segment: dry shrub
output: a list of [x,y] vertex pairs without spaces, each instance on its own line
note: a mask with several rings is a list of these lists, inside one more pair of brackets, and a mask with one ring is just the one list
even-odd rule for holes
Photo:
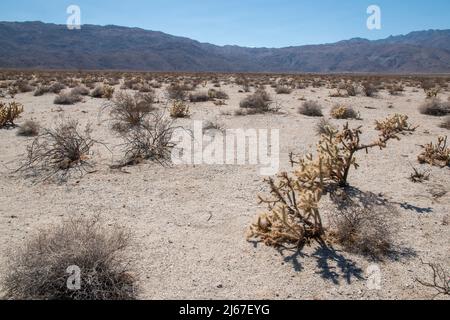
[[63,84],[58,82],[54,82],[56,83],[52,83],[48,88],[48,92],[55,93],[55,94],[59,94],[62,90],[66,88],[67,87]]
[[151,84],[147,83],[143,83],[138,87],[138,91],[142,93],[148,93],[155,94],[155,90],[153,88]]
[[343,88],[347,91],[347,95],[350,96],[356,96],[357,94],[357,87],[352,83],[347,83],[349,84],[345,84]]
[[292,93],[292,89],[290,87],[281,85],[278,85],[275,90],[276,93],[279,94],[290,94]]
[[402,85],[398,84],[396,84],[388,86],[388,90],[391,95],[398,95],[404,92],[404,87]]
[[422,262],[422,264],[429,267],[433,273],[432,278],[432,282],[424,281],[425,280],[416,279],[417,282],[426,287],[434,289],[436,292],[434,299],[441,295],[450,295],[450,275],[445,271],[443,266],[439,264],[433,263],[426,263]]
[[[345,90],[345,85],[341,84],[341,85],[337,87],[335,92],[331,92],[330,95],[330,97],[347,97],[349,96],[347,90]],[[346,91],[343,91],[344,90]]]
[[13,83],[13,86],[16,88],[17,92],[22,93],[30,92],[34,90],[34,87],[29,84],[28,81],[24,80],[18,80]]
[[83,98],[79,95],[72,92],[65,92],[60,94],[54,98],[54,104],[63,105],[72,105],[83,100]]
[[28,120],[20,126],[17,132],[18,137],[19,136],[23,136],[28,137],[37,136],[39,133],[40,127],[39,123],[36,122],[32,120]]
[[359,118],[359,114],[351,107],[350,107],[343,105],[335,105],[331,110],[330,115],[335,119],[357,119]]
[[90,91],[87,87],[83,86],[77,86],[71,90],[71,94],[82,96],[86,96],[89,95]]
[[211,131],[218,131],[223,132],[225,131],[224,126],[224,125],[216,121],[205,121],[203,124],[203,130],[204,132]]
[[419,109],[420,113],[427,115],[436,116],[444,116],[448,114],[450,114],[450,103],[448,102],[444,102],[441,100],[437,98],[433,98],[426,101],[421,105]]
[[123,160],[117,165],[111,167],[115,169],[138,164],[146,160],[155,161],[164,164],[170,159],[171,151],[175,145],[172,141],[172,136],[176,128],[172,119],[168,118],[163,112],[153,112],[148,114],[143,123],[139,126],[133,127],[122,135],[124,142],[122,145],[125,155]]
[[310,100],[311,101],[305,101],[302,105],[298,110],[299,113],[307,116],[314,117],[321,117],[323,116],[322,109],[318,102]]
[[111,102],[110,102],[105,106],[110,109],[110,114],[112,121],[112,129],[117,132],[121,133],[133,127],[141,125],[148,114],[155,109],[153,105],[154,101],[154,96],[149,93],[144,94],[138,93],[132,95],[122,91],[115,95]]
[[[25,246],[11,255],[7,272],[2,282],[6,299],[31,300],[131,300],[136,299],[137,291],[136,280],[130,269],[130,264],[126,257],[126,250],[129,246],[130,234],[118,226],[106,227],[100,224],[99,220],[76,219],[64,222],[60,225],[54,226],[41,230],[27,242]],[[80,289],[69,289],[70,267],[79,267],[80,273]]]
[[91,132],[90,125],[87,125],[83,131],[80,130],[78,121],[67,119],[60,122],[55,129],[43,129],[41,134],[27,147],[27,155],[23,164],[16,172],[38,176],[42,176],[44,181],[56,176],[61,181],[67,179],[72,173],[77,172],[80,176],[91,171],[88,170],[94,166],[90,160],[92,154],[91,149],[96,142],[90,137]]
[[450,116],[449,116],[447,117],[446,117],[440,125],[440,127],[446,129],[450,130]]
[[418,156],[418,161],[421,163],[425,163],[443,168],[450,165],[450,147],[447,147],[447,137],[439,137],[437,142],[435,145],[433,142],[421,147],[425,150]]
[[208,97],[209,95],[210,99],[216,99],[225,100],[229,99],[229,95],[225,92],[221,90],[214,89],[210,89],[208,92]]
[[206,102],[212,99],[210,97],[208,93],[209,92],[197,92],[199,93],[194,93],[189,95],[189,101],[194,103],[201,102]]
[[190,116],[190,113],[189,106],[182,101],[175,101],[171,107],[170,107],[169,111],[172,118],[185,118]]
[[262,89],[258,89],[255,93],[243,99],[240,103],[240,108],[246,110],[244,113],[250,114],[270,112],[271,110],[271,97],[266,91]]
[[434,81],[429,79],[425,79],[421,81],[421,87],[425,92],[431,89],[435,88],[436,85]]
[[37,87],[34,93],[34,96],[41,96],[49,92],[49,87],[47,86],[41,86]]
[[330,217],[332,228],[330,235],[348,252],[369,256],[374,259],[380,259],[389,253],[392,247],[392,228],[390,224],[392,221],[392,212],[396,209],[376,204],[376,200],[372,201],[365,199],[364,203],[358,203],[347,197],[343,203],[339,203],[338,208]]
[[317,148],[318,153],[315,157],[310,154],[295,160],[291,154],[291,162],[295,169],[292,175],[285,173],[280,174],[277,179],[271,178],[267,180],[270,188],[270,197],[259,197],[260,202],[267,205],[268,210],[259,216],[257,220],[249,229],[248,239],[258,239],[271,246],[283,247],[287,244],[292,244],[300,248],[312,240],[321,241],[325,231],[319,209],[319,203],[326,190],[333,186],[347,186],[347,178],[351,167],[359,168],[354,157],[356,153],[363,150],[367,151],[373,147],[385,148],[388,141],[392,139],[399,139],[399,133],[416,130],[407,123],[407,116],[396,115],[385,120],[377,123],[377,130],[381,131],[378,140],[370,144],[365,145],[360,143],[361,129],[349,129],[347,124],[342,131],[334,131],[322,136]]
[[13,101],[8,104],[1,102],[0,103],[0,128],[9,127],[15,127],[15,123],[14,122],[20,115],[24,110],[23,106],[19,103]]
[[369,82],[366,82],[362,84],[362,89],[364,94],[368,97],[373,97],[377,94],[378,90],[375,85]]
[[166,88],[166,92],[169,99],[180,101],[181,101],[185,100],[187,95],[186,91],[187,88],[182,85],[178,84],[172,84]]
[[94,98],[104,98],[109,100],[110,99],[113,97],[115,89],[114,88],[114,87],[107,85],[97,85],[92,91],[90,95]]
[[316,134],[320,136],[323,135],[328,135],[337,129],[333,126],[333,124],[327,119],[323,118],[316,124],[315,128]]

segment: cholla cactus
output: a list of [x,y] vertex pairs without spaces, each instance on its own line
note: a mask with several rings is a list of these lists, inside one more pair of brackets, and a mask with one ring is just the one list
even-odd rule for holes
[[322,135],[318,148],[318,152],[328,173],[328,177],[339,185],[343,186],[347,185],[349,171],[352,166],[356,169],[359,167],[354,156],[358,152],[363,150],[367,151],[372,148],[377,147],[381,149],[385,148],[388,141],[392,139],[400,139],[399,133],[410,132],[417,130],[407,123],[408,117],[405,115],[399,115],[397,114],[385,120],[376,122],[376,130],[380,131],[379,139],[369,144],[361,144],[360,134],[362,134],[361,127],[354,129],[350,129],[348,123],[344,126],[343,130],[339,132],[335,130],[330,131],[327,135]]
[[188,106],[182,101],[175,101],[171,108],[170,109],[170,116],[173,118],[184,118],[189,116],[190,115],[189,106]]
[[323,194],[324,182],[324,175],[320,161],[316,162],[310,154],[300,161],[298,169],[294,173],[292,178],[286,173],[281,174],[277,182],[273,179],[268,180],[271,190],[271,197],[267,198],[259,197],[260,202],[268,205],[269,211],[259,216],[257,222],[250,227],[248,237],[251,238],[260,238],[266,245],[275,246],[282,246],[287,243],[294,244],[299,248],[313,239],[320,240],[323,235],[324,231],[318,207],[318,204]]
[[15,102],[11,102],[7,105],[4,103],[0,102],[0,128],[8,126],[15,126],[14,122],[15,118],[16,120],[24,110],[22,105],[19,103]]
[[103,97],[109,100],[113,97],[115,90],[115,88],[111,86],[107,85],[106,84],[103,88]]
[[397,115],[376,123],[376,129],[381,131],[378,141],[366,145],[360,143],[361,128],[352,129],[346,124],[342,131],[331,130],[319,140],[317,156],[308,155],[297,160],[291,154],[291,162],[295,169],[292,176],[286,173],[281,174],[276,182],[273,178],[268,180],[271,196],[270,198],[259,197],[260,202],[268,205],[268,211],[259,216],[257,222],[250,227],[248,237],[261,239],[265,244],[272,246],[283,246],[287,244],[294,244],[300,248],[312,240],[321,241],[325,232],[319,210],[319,202],[330,185],[346,186],[349,172],[351,167],[359,168],[355,156],[358,151],[365,150],[375,147],[384,148],[390,139],[399,139],[399,134],[408,131],[415,131],[407,122],[407,116]]
[[447,145],[447,137],[439,137],[437,144],[430,143],[421,147],[425,150],[418,156],[419,163],[427,163],[431,165],[436,166],[443,168],[450,165],[450,149]]
[[440,88],[430,88],[432,89],[425,90],[425,92],[427,96],[428,99],[435,98],[437,97],[440,91]]

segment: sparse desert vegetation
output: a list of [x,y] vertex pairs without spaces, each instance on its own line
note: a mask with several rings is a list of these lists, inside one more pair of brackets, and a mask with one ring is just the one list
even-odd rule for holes
[[[450,265],[448,227],[450,166],[450,150],[448,146],[448,77],[438,76],[275,74],[161,73],[96,71],[22,71],[6,70],[0,72],[0,199],[2,204],[0,225],[0,247],[5,254],[0,257],[0,297],[11,299],[198,299],[209,298],[278,299],[427,299],[448,297],[447,274]],[[185,143],[197,149],[199,131],[204,134],[203,149],[209,152],[212,141],[228,143],[228,130],[246,130],[248,142],[254,138],[250,129],[279,129],[279,174],[263,178],[256,165],[204,164],[193,154],[192,164],[173,164],[171,157],[176,148],[179,130],[193,139]],[[72,291],[66,288],[67,268],[76,264],[82,271],[82,290]],[[375,263],[384,275],[380,290],[368,289],[365,271]],[[212,155],[228,161],[237,155],[225,153],[216,150]],[[126,230],[133,230],[132,246]],[[276,147],[276,140],[270,140],[270,148]],[[195,121],[203,121],[202,127],[196,127]],[[421,261],[434,261],[424,266]]]
[[[105,227],[98,220],[72,219],[61,224],[41,230],[24,244],[16,251],[10,254],[8,262],[8,269],[2,283],[6,299],[33,300],[131,300],[136,298],[137,290],[136,279],[126,258],[126,250],[130,245],[130,234],[122,228]],[[67,277],[68,271],[73,272],[74,268],[78,268],[83,279],[78,290],[69,289],[67,285]]]

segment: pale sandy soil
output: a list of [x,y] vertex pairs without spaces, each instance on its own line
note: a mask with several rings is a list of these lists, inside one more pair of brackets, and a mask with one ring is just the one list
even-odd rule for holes
[[[288,155],[291,151],[299,153],[313,151],[318,138],[313,131],[318,119],[297,114],[297,107],[301,105],[300,96],[319,101],[327,115],[334,104],[340,101],[352,106],[361,113],[362,121],[350,121],[352,126],[364,125],[364,139],[376,138],[373,122],[395,113],[408,114],[411,123],[421,125],[415,134],[389,144],[387,149],[359,155],[360,170],[351,172],[350,183],[362,191],[383,195],[396,209],[392,213],[397,254],[379,263],[382,273],[381,290],[368,290],[365,271],[372,262],[366,258],[344,252],[336,245],[333,252],[325,252],[315,246],[305,249],[302,255],[284,254],[261,244],[256,246],[246,241],[246,229],[264,206],[258,205],[256,195],[267,190],[256,166],[186,166],[164,167],[150,162],[126,169],[127,173],[110,170],[109,165],[120,157],[120,150],[114,148],[114,157],[103,147],[96,147],[96,172],[60,185],[54,183],[36,184],[10,172],[4,167],[15,168],[30,140],[16,135],[16,129],[0,131],[0,275],[5,273],[5,253],[19,245],[38,229],[73,216],[88,217],[99,214],[106,221],[126,226],[134,232],[134,246],[129,255],[135,259],[142,290],[140,298],[148,299],[430,299],[435,292],[415,282],[415,278],[430,279],[430,271],[422,266],[420,260],[440,263],[448,270],[450,266],[450,227],[442,223],[450,208],[450,169],[431,168],[431,180],[420,185],[409,182],[410,162],[418,167],[417,158],[421,145],[436,140],[439,135],[448,135],[448,131],[437,126],[443,119],[422,115],[416,110],[425,97],[423,91],[415,92],[409,87],[402,96],[391,96],[384,92],[378,97],[329,98],[329,88],[296,90],[290,95],[272,95],[282,104],[281,113],[237,117],[233,115],[245,93],[238,93],[238,86],[225,86],[225,91],[231,94],[226,106],[215,106],[212,102],[191,104],[191,119],[178,120],[178,124],[189,127],[192,120],[217,120],[227,128],[275,128],[281,130],[281,164],[284,170],[289,168]],[[109,144],[111,148],[118,143],[105,123],[97,116],[105,100],[88,98],[73,106],[61,106],[62,112],[56,112],[60,107],[53,104],[54,94],[35,97],[29,93],[16,95],[16,100],[26,107],[19,123],[32,118],[49,128],[61,114],[77,119],[82,123],[91,122],[94,130],[93,137]],[[447,191],[444,196],[434,200],[431,194],[435,190]],[[334,120],[335,125],[346,122]]]

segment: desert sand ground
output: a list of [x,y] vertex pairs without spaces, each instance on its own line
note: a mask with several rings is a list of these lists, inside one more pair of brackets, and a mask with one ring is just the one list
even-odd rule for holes
[[[22,158],[31,139],[16,136],[16,129],[0,130],[0,264],[0,274],[5,274],[6,254],[21,244],[39,229],[74,216],[90,217],[97,215],[109,223],[123,225],[134,231],[133,247],[129,254],[137,266],[142,299],[427,299],[432,298],[436,292],[417,283],[416,278],[430,280],[431,272],[420,261],[437,262],[448,268],[450,264],[450,226],[443,223],[450,210],[450,169],[418,165],[417,160],[421,145],[437,140],[438,135],[448,135],[448,130],[438,127],[443,118],[421,115],[417,108],[425,99],[425,92],[406,88],[403,94],[394,97],[383,91],[375,98],[365,97],[329,98],[330,88],[296,89],[291,95],[276,95],[272,88],[267,89],[281,105],[280,113],[240,116],[233,114],[247,93],[239,93],[238,85],[221,86],[230,96],[226,106],[217,106],[210,102],[191,104],[191,118],[177,120],[177,124],[189,128],[194,120],[217,120],[226,128],[269,128],[280,129],[281,170],[289,170],[289,152],[305,153],[314,151],[318,139],[313,128],[319,119],[298,114],[297,109],[302,103],[299,98],[319,101],[326,116],[337,101],[353,106],[361,114],[362,120],[349,120],[351,126],[363,125],[364,139],[375,139],[374,121],[396,113],[408,114],[411,123],[420,126],[414,134],[392,142],[382,151],[376,150],[358,155],[360,169],[351,171],[350,182],[354,188],[384,197],[392,206],[396,253],[377,263],[381,270],[382,284],[378,291],[368,288],[366,270],[374,262],[365,257],[345,252],[336,244],[329,252],[314,245],[297,254],[287,251],[281,252],[261,244],[256,245],[245,240],[247,229],[257,214],[266,208],[258,204],[257,195],[268,191],[257,166],[164,166],[149,162],[119,171],[110,169],[109,165],[120,158],[120,150],[112,147],[120,143],[110,131],[107,116],[100,111],[105,100],[85,97],[83,102],[70,106],[58,106],[53,103],[54,93],[35,98],[32,93],[18,94],[14,99],[24,105],[25,111],[17,123],[35,119],[44,127],[51,127],[60,116],[69,116],[83,123],[93,123],[93,138],[108,144],[113,151],[113,155],[102,146],[95,146],[96,172],[60,185],[49,182],[36,184],[8,170],[17,167],[17,160]],[[430,181],[413,184],[408,178],[412,170],[410,164],[431,170]],[[348,120],[331,120],[336,125],[342,126]],[[163,88],[156,91],[163,101]],[[449,92],[440,94],[446,100]]]

